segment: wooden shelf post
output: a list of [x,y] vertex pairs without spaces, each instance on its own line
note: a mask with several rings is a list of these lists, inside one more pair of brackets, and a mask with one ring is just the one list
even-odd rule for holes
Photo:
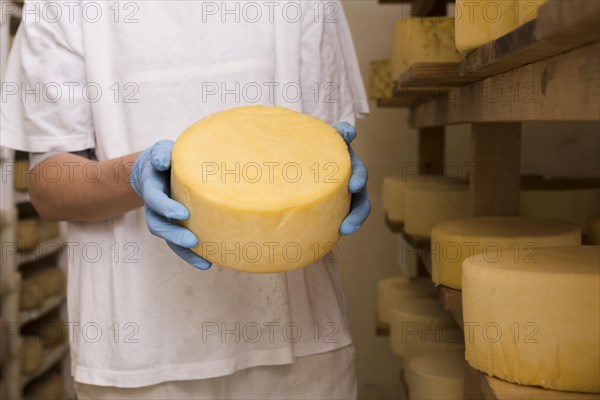
[[470,194],[472,210],[472,216],[510,216],[519,214],[520,172],[521,134],[521,123],[474,123],[472,127],[472,156],[470,188]]
[[444,136],[445,128],[442,126],[438,127],[423,128],[419,129],[419,164],[418,169],[420,174],[443,174],[444,170]]

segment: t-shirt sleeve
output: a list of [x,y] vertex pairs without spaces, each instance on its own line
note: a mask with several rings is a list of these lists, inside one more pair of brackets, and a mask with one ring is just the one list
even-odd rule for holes
[[346,121],[354,125],[357,118],[362,118],[369,113],[368,101],[348,23],[341,2],[329,0],[318,2],[319,10],[315,12],[317,3],[311,2],[311,10],[304,15],[301,49],[301,72],[303,111],[331,124],[338,122]]
[[70,17],[67,9],[57,19],[47,15],[35,18],[35,2],[25,2],[25,7],[32,10],[22,22],[17,33],[7,64],[2,87],[2,108],[0,112],[0,145],[17,150],[32,152],[62,151],[69,152],[95,148],[95,140],[85,67],[80,20]]

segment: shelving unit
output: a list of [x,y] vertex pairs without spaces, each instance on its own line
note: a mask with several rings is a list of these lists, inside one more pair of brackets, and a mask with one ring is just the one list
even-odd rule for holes
[[[64,245],[61,236],[38,243],[32,251],[17,252],[14,245],[17,240],[18,206],[29,202],[28,192],[14,191],[14,169],[15,151],[0,147],[0,172],[3,178],[0,183],[0,209],[2,252],[2,258],[0,264],[0,292],[3,329],[5,333],[1,371],[4,392],[0,394],[0,399],[20,400],[23,396],[23,392],[27,384],[57,366],[65,372],[65,387],[69,388],[70,375],[67,363],[69,344],[64,343],[45,351],[43,362],[39,369],[30,374],[22,374],[20,362],[21,354],[21,339],[20,330],[23,325],[36,320],[59,308],[64,312],[66,297],[65,293],[47,298],[39,308],[21,312],[20,307],[21,284],[23,280],[21,268],[26,264],[30,265],[45,257],[52,256],[62,263],[58,256]],[[9,36],[15,32],[23,2],[0,0],[2,10],[10,10],[13,17],[0,19],[0,59],[1,71],[4,72],[9,49]],[[74,398],[74,393],[67,392],[68,398]],[[56,267],[64,270],[65,265],[56,265]]]
[[[476,168],[471,170],[470,191],[473,216],[500,215],[518,215],[519,208],[521,127],[522,121],[600,121],[600,6],[600,2],[583,0],[558,1],[551,0],[539,8],[537,18],[502,37],[468,53],[459,63],[416,63],[399,76],[391,99],[380,99],[377,104],[382,107],[409,107],[409,125],[419,133],[419,174],[439,174],[444,172],[444,126],[462,123],[471,124],[472,165],[488,165],[492,163],[506,172],[500,180],[494,183],[486,182]],[[541,399],[600,399],[600,394],[571,393],[517,385],[487,376],[469,367],[465,384],[465,399],[508,400]],[[462,295],[461,291],[439,286],[439,296],[444,308],[452,314],[459,326],[463,327],[462,306]],[[441,0],[414,0],[413,16],[440,15],[446,2]],[[423,246],[419,254],[426,271],[431,275],[431,256]],[[412,239],[398,225],[385,221],[391,231],[401,234],[410,244]]]

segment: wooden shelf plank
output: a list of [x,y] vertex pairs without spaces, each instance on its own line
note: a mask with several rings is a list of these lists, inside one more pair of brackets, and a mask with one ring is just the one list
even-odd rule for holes
[[596,394],[568,392],[549,390],[541,388],[515,384],[503,381],[496,378],[490,377],[480,372],[476,372],[479,376],[479,384],[485,400],[585,400],[600,399],[600,394]]
[[428,101],[444,94],[449,90],[447,88],[442,90],[430,88],[425,91],[413,88],[408,88],[396,93],[398,94],[394,97],[377,99],[377,106],[387,108],[392,107],[409,108]]
[[414,107],[410,112],[410,127],[419,128],[474,122],[493,122],[552,121],[564,120],[577,121],[600,120],[600,43],[596,42],[590,45],[544,60],[515,69],[460,88],[454,89],[445,95]]
[[470,52],[464,58],[460,66],[460,74],[479,78],[491,76],[577,48],[589,43],[600,40],[600,2],[587,0],[555,0],[544,4],[539,8],[538,19],[529,22],[504,36]]
[[426,89],[436,89],[440,91],[450,90],[455,87],[459,87],[482,79],[481,78],[472,76],[462,76],[460,73],[460,62],[420,62],[412,65],[399,76],[395,90],[398,93],[407,88]]
[[446,15],[446,4],[449,0],[412,0],[412,16],[418,17],[421,16],[442,16]]

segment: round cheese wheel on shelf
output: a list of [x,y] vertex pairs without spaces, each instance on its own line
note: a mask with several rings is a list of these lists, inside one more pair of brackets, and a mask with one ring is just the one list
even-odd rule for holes
[[383,279],[378,282],[378,308],[377,313],[379,321],[385,324],[390,324],[391,309],[395,306],[399,305],[410,299],[423,298],[433,298],[437,297],[436,289],[429,278],[417,278],[412,280],[403,276]]
[[289,271],[315,262],[333,249],[340,236],[339,227],[349,210],[350,200],[348,185],[351,169],[348,148],[341,136],[332,126],[312,117],[279,107],[249,106],[217,113],[194,124],[179,136],[173,148],[171,179],[172,196],[189,210],[190,218],[180,223],[197,235],[200,243],[192,250],[215,264],[243,271],[269,273]]
[[35,218],[19,219],[17,225],[17,249],[20,251],[24,251],[31,250],[35,247],[39,240],[37,220]]
[[391,310],[390,321],[390,343],[393,354],[399,357],[404,357],[406,354],[406,344],[409,337],[414,337],[422,339],[429,335],[436,335],[441,329],[455,325],[452,315],[445,310],[438,299],[413,299],[393,307]]
[[435,283],[456,289],[461,289],[462,271],[463,260],[469,259],[478,254],[482,254],[492,262],[504,254],[526,260],[534,258],[540,247],[581,245],[581,232],[577,226],[569,223],[554,220],[519,217],[478,217],[449,221],[435,226],[432,232],[432,278]]
[[434,226],[443,222],[470,216],[470,200],[468,184],[444,184],[442,185],[424,185],[407,188],[405,192],[404,202],[405,210],[405,231],[409,234],[420,239],[429,239]]
[[392,40],[392,78],[395,82],[402,72],[415,63],[422,62],[459,62],[460,54],[455,47],[454,38],[454,19],[446,17],[421,17],[419,18],[404,18],[395,23]]
[[57,238],[60,233],[60,228],[59,223],[55,222],[45,221],[47,220],[39,220],[38,227],[39,237],[41,241]]
[[587,239],[589,244],[596,245],[600,245],[600,212],[599,214],[595,214],[589,217],[588,224]]
[[37,270],[31,274],[31,279],[35,279],[41,286],[44,292],[44,295],[47,296],[57,295],[63,292],[65,285],[65,277],[63,271],[59,268],[55,266],[47,267]]
[[[454,326],[438,327],[434,331],[422,336],[418,335],[411,335],[407,336],[405,349],[404,364],[407,365],[415,358],[421,355],[431,353],[443,351],[460,351],[464,352],[465,347],[464,336],[462,330]],[[405,376],[408,374],[405,368]]]
[[41,340],[36,336],[29,335],[22,337],[21,352],[21,372],[25,374],[31,373],[35,371],[41,366],[43,359],[43,346]]
[[24,391],[24,396],[25,400],[52,400],[61,399],[65,397],[63,377],[58,373],[51,372],[46,374],[29,384]]
[[462,400],[464,397],[464,386],[466,362],[462,351],[444,351],[420,355],[412,360],[408,365],[407,379],[409,387],[409,400],[436,400],[440,399],[449,400]]
[[17,159],[14,163],[15,167],[14,182],[13,180],[14,185],[14,189],[18,191],[28,191],[29,167],[29,161],[26,159]]
[[465,323],[466,357],[471,366],[488,374],[510,382],[558,390],[582,392],[600,392],[600,260],[600,246],[564,246],[538,249],[531,260],[515,259],[512,254],[506,253],[492,264],[481,255],[465,261],[463,268],[463,314]]
[[28,279],[23,279],[21,286],[20,301],[19,305],[21,310],[30,310],[41,306],[45,299],[45,292],[40,282],[35,279]]

